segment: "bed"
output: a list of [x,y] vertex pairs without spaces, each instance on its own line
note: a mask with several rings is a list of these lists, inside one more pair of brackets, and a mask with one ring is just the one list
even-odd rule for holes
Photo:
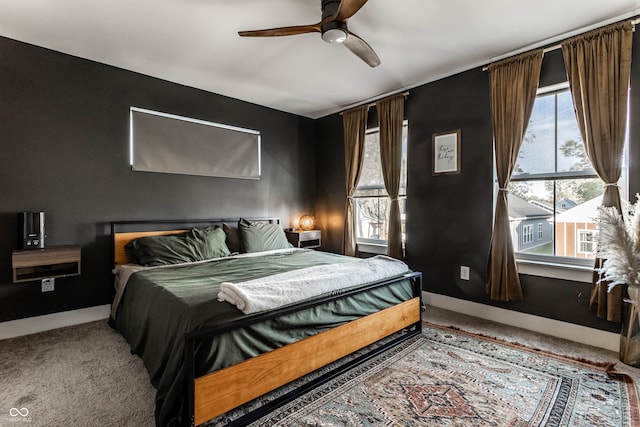
[[[249,220],[233,219],[194,221],[121,221],[112,223],[113,262],[116,279],[114,301],[110,323],[130,344],[132,352],[141,357],[156,389],[156,422],[158,426],[199,425],[387,337],[399,335],[374,351],[381,351],[421,331],[421,274],[401,267],[390,259],[363,260],[324,252],[290,247],[276,218],[259,218]],[[298,291],[281,292],[283,300],[263,308],[262,303],[271,299],[272,294],[237,300],[225,293],[230,289],[242,293],[252,286],[274,285],[286,287],[296,276],[305,280]],[[366,354],[280,398],[281,403],[330,376],[366,358]],[[182,239],[203,237],[207,247],[194,249],[191,240],[185,255]],[[239,425],[249,423],[267,410],[263,408],[250,412],[234,422]],[[335,286],[332,275],[353,270],[359,273],[345,273],[339,288],[325,288],[325,283]],[[369,276],[367,271],[376,270],[383,265],[377,276]],[[300,294],[298,300],[290,300],[292,294]]]

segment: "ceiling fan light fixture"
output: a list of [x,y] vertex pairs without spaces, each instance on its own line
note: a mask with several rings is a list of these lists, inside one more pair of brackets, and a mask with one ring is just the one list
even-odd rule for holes
[[326,24],[322,26],[322,34],[321,36],[324,41],[330,43],[342,43],[347,39],[348,33],[346,28],[346,24],[338,21],[333,21]]
[[342,43],[346,40],[347,36],[346,32],[340,29],[330,29],[322,34],[322,38],[325,42],[332,43]]

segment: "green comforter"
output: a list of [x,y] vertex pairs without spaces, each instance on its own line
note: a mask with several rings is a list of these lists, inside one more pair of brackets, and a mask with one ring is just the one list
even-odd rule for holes
[[[349,262],[355,258],[309,250],[294,250],[253,257],[230,257],[203,263],[146,270],[135,273],[130,277],[118,308],[114,326],[130,344],[132,351],[141,357],[157,390],[156,401],[156,424],[162,426],[183,424],[185,388],[184,337],[186,333],[227,323],[247,316],[233,305],[216,300],[220,285],[224,281],[238,282],[316,265]],[[412,297],[411,287],[407,281],[300,311],[238,330],[223,333],[205,341],[195,350],[196,376],[219,369],[323,331],[349,321],[391,306]]]

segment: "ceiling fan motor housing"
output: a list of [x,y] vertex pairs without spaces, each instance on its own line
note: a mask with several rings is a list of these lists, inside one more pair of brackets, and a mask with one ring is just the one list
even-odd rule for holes
[[322,0],[322,17],[323,21],[326,17],[333,16],[337,12],[341,2],[340,0]]
[[[329,43],[342,43],[346,40],[348,33],[346,22],[342,22],[333,20],[322,25],[321,30],[321,36],[323,40]],[[341,1],[335,0],[322,0],[322,18],[323,20],[336,14],[340,5]]]

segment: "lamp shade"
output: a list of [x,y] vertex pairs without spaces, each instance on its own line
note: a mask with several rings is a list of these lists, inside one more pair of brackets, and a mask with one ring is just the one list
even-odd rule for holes
[[299,227],[303,230],[313,230],[315,226],[315,218],[313,215],[307,214],[303,214],[299,219]]

